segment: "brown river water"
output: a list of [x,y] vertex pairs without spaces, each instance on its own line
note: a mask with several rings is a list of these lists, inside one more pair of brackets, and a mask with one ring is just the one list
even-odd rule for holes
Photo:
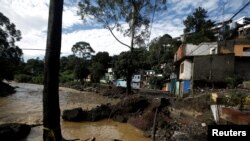
[[[43,86],[34,84],[15,83],[11,83],[11,85],[16,87],[16,93],[12,95],[5,97],[0,97],[0,123],[5,123],[14,122],[30,124],[42,124],[42,94]],[[69,139],[76,139],[85,140],[92,137],[96,137],[96,141],[110,141],[113,139],[119,139],[125,141],[150,141],[150,139],[144,137],[142,132],[129,124],[116,122],[107,119],[102,121],[94,122],[68,122],[61,120],[61,125],[62,131],[64,138]],[[84,109],[90,109],[98,105],[108,103],[115,104],[119,100],[111,99],[102,96],[95,93],[86,92],[82,92],[75,90],[67,88],[60,88],[59,93],[60,101],[60,105],[61,111],[72,108],[81,107]],[[42,141],[42,125],[37,127],[33,127],[28,137],[24,141]]]

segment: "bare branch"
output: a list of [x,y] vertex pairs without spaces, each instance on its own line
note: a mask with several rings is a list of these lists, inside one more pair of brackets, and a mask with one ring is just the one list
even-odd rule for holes
[[114,34],[112,30],[109,26],[106,26],[107,28],[115,39],[121,44],[129,48],[132,48],[130,46],[124,43],[117,38]]

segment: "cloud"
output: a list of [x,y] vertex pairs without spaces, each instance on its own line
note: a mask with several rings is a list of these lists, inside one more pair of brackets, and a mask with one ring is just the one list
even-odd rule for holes
[[[104,51],[109,52],[110,55],[116,55],[123,51],[127,51],[128,49],[128,47],[126,47],[117,42],[112,36],[110,32],[106,29],[92,29],[88,30],[81,30],[69,33],[63,34],[62,37],[62,52],[64,53],[68,52],[71,53],[71,48],[76,42],[83,41],[90,43],[91,47],[96,51],[94,52],[102,52]],[[129,38],[122,37],[124,36],[118,32],[114,32],[121,41],[127,44],[129,44]]]
[[[0,11],[9,18],[11,22],[15,23],[16,27],[22,31],[22,40],[17,43],[21,48],[38,49],[45,49],[46,43],[48,16],[48,12],[49,0],[0,0],[1,4],[0,7]],[[167,11],[156,15],[155,21],[152,27],[151,35],[150,39],[167,34],[171,35],[172,37],[176,37],[182,34],[184,26],[182,22],[187,16],[193,12],[196,7],[200,6],[205,8],[208,12],[209,18],[217,21],[222,19],[226,19],[230,17],[240,9],[249,0],[239,0],[235,1],[227,0],[222,0],[225,2],[224,11],[224,16],[222,13],[222,2],[219,0],[168,0],[168,7]],[[77,4],[79,0],[64,0],[63,22],[62,47],[62,55],[67,55],[71,54],[71,48],[76,42],[81,41],[89,42],[92,47],[96,52],[101,51],[107,51],[110,55],[119,54],[120,52],[128,50],[128,48],[122,45],[115,40],[109,32],[108,30],[100,28],[100,25],[96,25],[94,22],[85,24],[80,20],[80,16],[77,15]],[[44,51],[24,50],[24,56],[38,56],[42,58],[45,53]],[[115,32],[119,39],[128,44],[130,43],[130,38],[124,38],[122,34],[118,32]],[[250,16],[249,6],[235,18],[245,15]]]

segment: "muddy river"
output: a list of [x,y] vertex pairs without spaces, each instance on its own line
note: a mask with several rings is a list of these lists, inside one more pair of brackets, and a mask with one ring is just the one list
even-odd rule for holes
[[[0,97],[0,123],[5,123],[14,122],[30,124],[42,124],[42,94],[43,86],[34,84],[11,83],[12,86],[16,87],[16,93],[12,95],[5,97]],[[97,122],[68,122],[61,120],[61,124],[63,136],[67,139],[77,139],[85,140],[92,137],[96,137],[96,141],[110,141],[113,139],[119,139],[125,141],[150,141],[150,139],[143,137],[143,133],[139,130],[132,126],[128,124],[116,122],[108,119]],[[106,98],[95,93],[83,92],[67,88],[60,88],[59,92],[60,98],[60,105],[61,111],[72,108],[81,107],[84,109],[90,109],[98,105],[108,103],[114,104],[118,102],[118,100]],[[30,135],[23,141],[42,141],[42,125],[37,127],[32,128]]]

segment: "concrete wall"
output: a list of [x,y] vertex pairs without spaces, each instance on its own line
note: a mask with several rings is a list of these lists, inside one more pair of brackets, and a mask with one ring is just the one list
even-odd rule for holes
[[235,73],[241,77],[241,79],[242,77],[244,81],[250,81],[250,57],[236,57],[235,60]]
[[[191,79],[192,71],[192,62],[189,60],[187,59],[185,60],[181,63],[180,64],[179,79],[184,80],[190,80]],[[181,67],[183,63],[184,65],[183,64],[184,68],[182,73],[181,70],[182,68]]]
[[246,45],[248,44],[244,45],[235,45],[234,48],[235,56],[250,56],[250,44]]
[[202,56],[198,56],[194,57],[194,74],[193,79],[196,80],[208,81],[213,82],[224,82],[225,80],[225,78],[234,73],[234,65],[235,63],[234,54],[228,54],[226,55],[214,55]]
[[193,44],[186,44],[185,47],[184,52],[184,56],[193,56],[194,54],[193,53],[197,50],[198,46]]
[[213,54],[217,54],[218,53],[218,49],[217,42],[213,42],[209,43],[208,42],[204,42],[204,43],[199,44],[197,48],[195,49],[191,55],[194,56],[204,55],[208,55],[211,54],[210,50],[213,49],[215,49],[215,53]]
[[228,40],[226,41],[222,41],[218,42],[218,53],[221,54],[229,54],[234,53],[234,47],[235,41],[233,40],[229,40],[231,41]]

